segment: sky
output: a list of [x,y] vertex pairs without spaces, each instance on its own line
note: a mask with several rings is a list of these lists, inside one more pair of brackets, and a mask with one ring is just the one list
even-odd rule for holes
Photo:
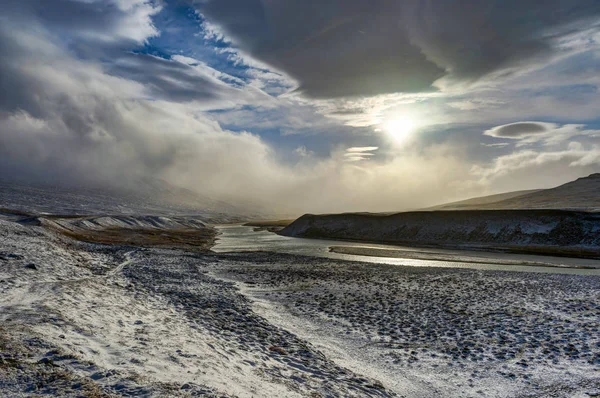
[[0,175],[26,182],[73,182],[85,185],[127,187],[142,178],[158,178],[214,198],[280,214],[355,211],[388,211],[414,209],[469,197],[525,189],[552,187],[600,170],[600,1],[594,0],[28,0],[2,0],[0,12]]

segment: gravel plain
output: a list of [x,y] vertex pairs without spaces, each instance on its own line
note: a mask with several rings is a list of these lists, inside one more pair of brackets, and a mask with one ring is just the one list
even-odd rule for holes
[[466,269],[413,267],[345,261],[268,252],[218,253],[80,242],[37,224],[23,222],[12,216],[0,220],[0,396],[21,397],[49,396],[84,397],[140,396],[145,397],[258,397],[600,397],[600,277],[587,275],[566,275]]
[[354,369],[383,376],[382,382],[400,394],[408,387],[400,378],[421,382],[407,396],[446,396],[549,397],[599,396],[600,387],[600,277],[587,276],[439,268],[408,267],[358,263],[267,253],[245,253],[225,255],[230,264],[222,273],[224,278],[239,281],[245,293],[259,302],[266,303],[264,314],[286,325],[301,325],[294,330],[299,334],[311,324],[313,331],[303,337],[323,342],[323,350],[342,347],[351,354],[366,359]]
[[117,396],[172,397],[206,396],[213,397],[385,397],[396,396],[375,378],[366,377],[336,364],[307,341],[284,329],[270,323],[252,310],[252,303],[234,284],[211,276],[212,272],[228,265],[228,261],[216,255],[181,250],[95,244],[78,242],[40,226],[0,220],[0,396],[15,397],[59,396],[70,397],[113,397]]

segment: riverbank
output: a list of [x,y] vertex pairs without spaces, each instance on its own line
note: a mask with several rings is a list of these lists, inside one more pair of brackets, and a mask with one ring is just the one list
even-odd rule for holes
[[600,258],[600,238],[597,233],[600,223],[600,213],[560,210],[470,210],[468,211],[419,211],[389,214],[369,213],[353,213],[318,215],[306,214],[282,230],[281,235],[293,237],[336,240],[446,249],[487,250],[514,253],[596,259]]
[[412,397],[560,397],[593,396],[600,393],[600,339],[598,335],[600,303],[600,277],[396,266],[350,262],[268,253],[226,254],[229,266],[219,271],[221,277],[238,282],[242,289],[255,303],[253,308],[271,322],[313,343],[328,357],[358,373],[377,376],[384,386],[401,395]]
[[[486,270],[500,270],[524,272],[535,272],[589,275],[600,275],[600,260],[510,253],[486,250],[446,249],[427,247],[388,245],[376,244],[346,240],[314,239],[293,238],[265,231],[256,231],[251,227],[240,225],[216,225],[219,234],[216,243],[212,250],[219,253],[236,251],[243,252],[263,251],[342,260],[381,264],[382,263],[401,265],[436,267],[468,268]],[[370,256],[362,247],[381,249],[380,255],[387,254],[387,250],[394,252],[400,251],[397,257],[381,256]],[[331,246],[359,248],[357,254],[347,254],[331,250]],[[460,260],[465,258],[466,262]]]
[[293,222],[295,219],[287,219],[285,220],[275,220],[257,221],[253,221],[242,224],[245,226],[249,226],[254,227],[255,232],[263,231],[267,231],[275,233],[278,233]]
[[458,255],[446,254],[432,251],[412,250],[371,247],[347,246],[329,246],[331,252],[350,255],[387,258],[404,259],[413,259],[429,261],[439,261],[464,264],[489,264],[513,266],[548,267],[585,269],[597,269],[596,267],[583,265],[571,264],[555,264],[547,262],[503,259],[492,259],[484,257],[469,256],[462,254]]

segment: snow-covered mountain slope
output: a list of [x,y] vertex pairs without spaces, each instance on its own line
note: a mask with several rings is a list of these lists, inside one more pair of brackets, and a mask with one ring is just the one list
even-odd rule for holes
[[542,190],[525,190],[519,191],[509,192],[480,197],[477,197],[460,201],[439,205],[424,209],[422,210],[453,210],[476,209],[482,206],[491,204],[533,193],[541,191]]
[[96,217],[69,217],[63,218],[49,217],[44,219],[66,228],[80,230],[101,230],[113,228],[118,229],[146,229],[185,230],[200,229],[206,227],[200,218],[176,216],[171,217],[159,216],[100,216]]
[[188,190],[173,186],[161,180],[143,181],[122,189],[109,188],[103,189],[61,185],[47,185],[41,184],[29,185],[7,180],[0,180],[0,208],[15,210],[38,214],[83,215],[113,214],[124,215],[193,215],[201,217],[204,221],[221,223],[242,221],[249,218],[243,210],[223,202],[196,194]]
[[497,203],[482,206],[482,208],[507,209],[517,208],[528,209],[576,209],[592,211],[596,211],[600,210],[600,172],[589,176],[580,178],[576,180],[551,189],[544,190],[502,201]]
[[75,217],[41,216],[36,218],[41,225],[70,237],[83,241],[110,244],[119,244],[161,247],[177,247],[203,251],[210,249],[216,236],[216,231],[202,222],[202,217],[182,216],[101,216]]
[[600,213],[553,210],[519,210],[477,211],[430,211],[397,213],[392,215],[364,214],[304,215],[281,231],[281,235],[311,238],[342,239],[414,245],[464,246],[501,249],[525,252],[580,256],[600,256]]
[[107,216],[74,216],[34,215],[18,211],[4,210],[0,209],[0,220],[10,221],[25,226],[42,226],[47,230],[57,232],[68,237],[87,242],[134,246],[183,248],[195,251],[207,251],[212,247],[217,233],[214,228],[204,223],[202,217],[196,216],[135,216],[127,215]]
[[566,209],[590,211],[600,211],[600,173],[596,173],[550,189],[526,191],[518,191],[472,199],[436,206],[424,210],[444,210],[511,209]]

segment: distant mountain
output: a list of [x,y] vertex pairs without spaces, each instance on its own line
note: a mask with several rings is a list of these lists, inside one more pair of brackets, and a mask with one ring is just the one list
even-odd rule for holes
[[521,191],[516,191],[480,197],[471,198],[466,200],[459,201],[435,206],[424,209],[425,210],[459,210],[480,208],[480,206],[483,206],[522,196],[541,191],[543,190],[525,190]]
[[[175,186],[161,179],[144,177],[138,179],[122,191],[124,197],[130,197],[133,199],[140,198],[147,202],[158,202],[175,208],[188,209],[201,209],[205,211],[218,213],[241,214],[245,212],[243,209],[223,201],[218,200],[192,191],[188,189]],[[119,196],[119,190],[114,193]]]
[[576,180],[551,189],[512,192],[478,198],[436,206],[425,210],[499,210],[522,209],[565,209],[589,211],[600,211],[600,173],[595,173],[587,177],[583,177]]
[[0,178],[0,208],[4,208],[38,214],[85,215],[196,215],[208,222],[235,222],[258,217],[262,215],[249,214],[244,210],[224,202],[200,195],[186,189],[174,186],[165,181],[158,179],[145,178],[124,183],[120,186],[109,186],[105,188],[46,184],[28,184]]

